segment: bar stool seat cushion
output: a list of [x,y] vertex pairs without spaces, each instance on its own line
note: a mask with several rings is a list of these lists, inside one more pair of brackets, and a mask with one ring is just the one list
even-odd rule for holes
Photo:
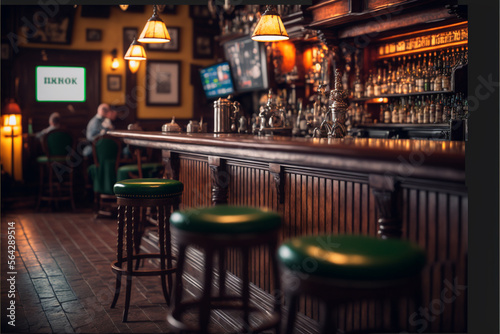
[[[138,168],[137,164],[127,164],[129,165],[120,166],[117,171],[117,181],[125,180],[130,178],[128,173],[138,173]],[[142,163],[141,167],[144,178],[151,178],[164,166],[160,163]]]
[[281,219],[279,214],[259,208],[240,206],[218,205],[216,206],[191,210],[174,212],[171,216],[170,221],[171,225],[181,230],[198,233],[233,234],[256,233],[270,231],[277,229],[281,226]]
[[[50,162],[65,162],[67,157],[68,156],[51,156],[50,158]],[[36,159],[38,163],[45,163],[49,162],[49,160],[48,156],[40,156]]]
[[300,271],[311,275],[339,279],[362,280],[372,280],[395,279],[409,277],[418,274],[426,262],[426,253],[416,245],[406,241],[391,239],[384,240],[372,237],[357,235],[318,235],[294,238],[281,245],[278,252],[279,258],[283,265],[294,271]]
[[114,186],[114,192],[117,197],[121,197],[143,199],[152,199],[173,197],[181,195],[183,190],[183,183],[175,180],[152,178],[144,178],[142,179],[128,179],[117,182]]

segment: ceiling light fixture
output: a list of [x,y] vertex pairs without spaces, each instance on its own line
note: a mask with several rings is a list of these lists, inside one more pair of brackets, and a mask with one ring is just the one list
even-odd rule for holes
[[157,13],[157,6],[153,4],[153,16],[149,19],[144,28],[141,34],[138,39],[139,42],[144,43],[165,43],[170,42],[171,39],[165,24],[162,20]]
[[267,7],[256,27],[251,38],[256,41],[263,42],[275,42],[282,41],[290,39],[289,38],[280,16],[277,10],[275,5],[267,5]]
[[138,61],[147,59],[146,54],[144,47],[134,38],[134,39],[126,53],[124,57],[124,59],[129,60],[136,60]]

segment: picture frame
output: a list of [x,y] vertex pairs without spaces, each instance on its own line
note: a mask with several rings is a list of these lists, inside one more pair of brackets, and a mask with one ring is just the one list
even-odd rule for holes
[[193,34],[193,59],[209,59],[214,57],[214,39],[212,34],[205,32],[197,31],[195,30]]
[[40,16],[45,12],[39,10],[38,6],[24,6],[22,13],[23,16],[29,18],[33,18],[33,20],[20,22],[20,37],[25,38],[28,43],[59,44],[71,44],[74,20],[76,9],[72,6],[59,6],[58,10],[54,15],[49,17],[50,18]]
[[152,60],[148,60],[146,67],[146,105],[151,106],[177,106],[181,104],[181,61]]
[[161,13],[166,14],[176,14],[177,10],[177,6],[176,5],[158,5],[160,10],[160,7],[161,6],[163,7],[160,11]]
[[101,41],[102,39],[102,30],[100,29],[95,29],[89,28],[91,29],[86,29],[86,41]]
[[180,43],[181,39],[180,34],[180,27],[168,27],[168,31],[171,38],[171,41],[168,43],[147,43],[145,44],[146,48],[146,50],[151,51],[177,52],[180,50]]
[[123,30],[123,55],[124,57],[130,45],[133,41],[134,37],[138,38],[138,28],[136,27],[124,27]]
[[207,5],[190,5],[189,8],[189,16],[194,19],[203,19],[207,20],[211,18],[210,10],[209,9]]
[[108,91],[121,91],[122,87],[122,76],[120,75],[114,75],[110,74],[108,75],[107,76],[107,87]]

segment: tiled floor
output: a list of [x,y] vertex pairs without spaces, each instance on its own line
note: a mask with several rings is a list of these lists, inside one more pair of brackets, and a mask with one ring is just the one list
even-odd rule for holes
[[[15,327],[8,324],[6,307],[2,307],[2,332],[39,333],[55,332],[60,333],[95,333],[131,332],[140,333],[169,332],[169,328],[165,319],[167,310],[158,277],[144,277],[134,280],[129,322],[125,323],[121,322],[124,300],[123,291],[115,309],[110,309],[114,289],[115,277],[110,268],[110,262],[115,258],[116,230],[116,222],[111,219],[94,220],[92,212],[82,213],[13,213],[2,216],[2,305],[10,305],[9,289],[7,272],[15,271]],[[8,228],[9,222],[14,222],[16,248],[15,270],[9,269],[7,265]]]

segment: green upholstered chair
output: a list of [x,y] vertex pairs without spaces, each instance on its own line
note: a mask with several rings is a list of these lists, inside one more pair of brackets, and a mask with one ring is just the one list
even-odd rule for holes
[[[419,306],[420,286],[420,274],[426,262],[426,253],[417,246],[407,241],[392,239],[381,239],[359,235],[317,235],[293,238],[282,244],[277,252],[283,271],[283,287],[289,301],[286,328],[286,333],[292,333],[296,314],[297,302],[300,295],[304,294],[313,296],[322,301],[320,312],[322,333],[336,333],[337,330],[330,313],[332,308],[343,303],[362,300],[368,300],[388,298],[392,301],[405,296],[414,298],[414,302]],[[394,306],[391,315],[391,330],[397,330],[397,316]]]
[[73,164],[72,166],[70,155],[74,149],[74,142],[73,137],[69,132],[59,129],[54,129],[42,137],[42,148],[45,155],[38,157],[37,161],[39,165],[40,175],[40,184],[37,205],[38,210],[42,201],[47,201],[50,205],[53,200],[57,208],[59,201],[69,201],[73,210],[75,209],[73,193]]
[[[250,303],[249,284],[249,255],[252,248],[267,245],[271,254],[275,254],[278,240],[278,233],[281,226],[281,216],[274,212],[251,207],[222,205],[218,206],[174,212],[170,218],[172,232],[178,245],[178,255],[176,281],[174,288],[174,295],[173,304],[168,313],[167,320],[172,326],[179,330],[202,332],[207,332],[212,309],[227,308],[229,304],[233,308],[238,308],[242,310],[242,319],[241,330],[248,332],[257,332],[272,328],[279,329],[281,318],[281,308],[279,295],[276,295],[273,309],[263,315]],[[187,247],[192,246],[202,249],[205,255],[204,274],[202,285],[202,297],[188,300],[182,298],[183,289],[182,282]],[[241,258],[235,260],[242,264],[242,290],[240,296],[229,296],[226,292],[226,276],[225,253],[228,248],[240,250]],[[218,296],[212,296],[212,270],[214,258],[218,254],[219,287]],[[194,326],[183,322],[185,311],[197,307],[199,314],[198,325]],[[276,257],[270,256],[270,260],[273,271],[273,289],[279,292],[280,284]],[[249,324],[249,317],[252,311],[263,317],[261,322],[255,329]]]
[[[119,207],[118,214],[117,258],[111,267],[116,276],[116,288],[111,307],[115,308],[121,288],[121,276],[125,275],[127,279],[125,306],[123,316],[123,322],[127,321],[130,303],[132,279],[133,276],[160,276],[162,288],[165,300],[169,305],[172,282],[172,277],[176,269],[173,265],[173,257],[171,251],[171,245],[170,230],[168,222],[171,209],[178,210],[183,187],[181,182],[174,180],[151,178],[143,179],[129,179],[118,182],[113,186]],[[141,212],[143,207],[157,207],[158,235],[158,244],[160,253],[153,253],[139,254],[139,242],[142,235],[141,231],[144,221],[141,217]],[[141,259],[160,259],[160,269],[151,270],[139,269],[138,264]],[[168,287],[165,281],[168,275]],[[136,260],[135,269],[132,263]],[[124,238],[126,246],[124,252]]]
[[121,149],[122,145],[121,141],[114,137],[107,135],[103,135],[97,137],[92,144],[93,156],[94,164],[88,167],[88,172],[92,180],[94,195],[94,199],[97,206],[97,216],[112,216],[116,206],[115,202],[116,198],[113,191],[113,187],[117,179],[117,172],[120,162]]

